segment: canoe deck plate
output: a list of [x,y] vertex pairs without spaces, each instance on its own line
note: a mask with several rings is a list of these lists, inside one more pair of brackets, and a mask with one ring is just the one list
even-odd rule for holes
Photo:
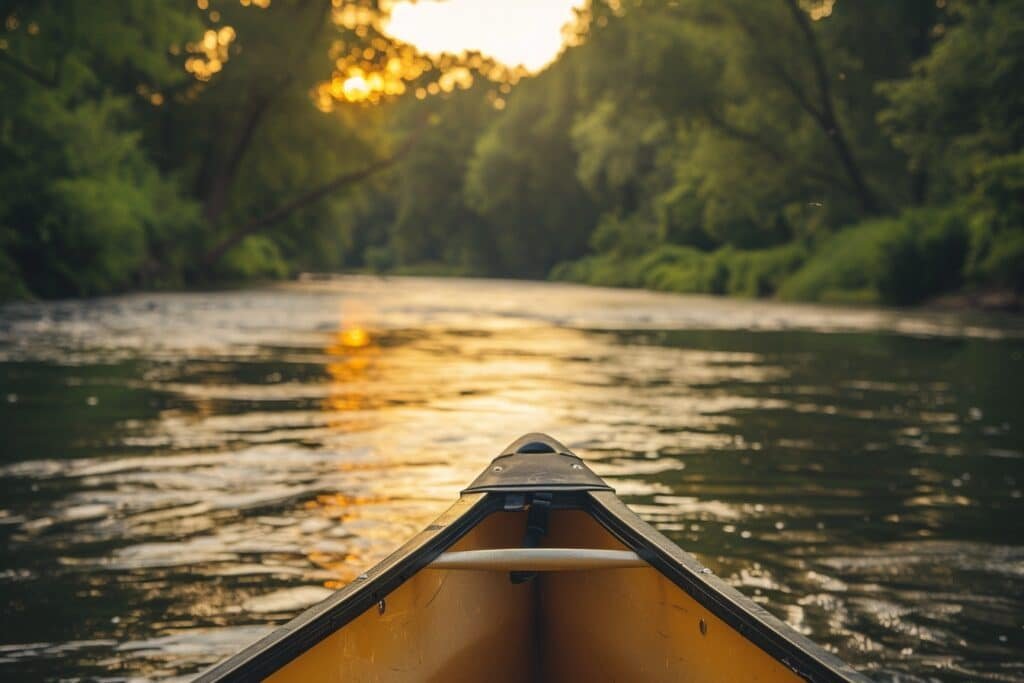
[[522,452],[498,456],[487,469],[462,492],[465,493],[488,492],[512,492],[519,491],[535,493],[549,491],[573,491],[614,490],[599,477],[591,471],[581,459],[574,455],[554,452],[538,453]]

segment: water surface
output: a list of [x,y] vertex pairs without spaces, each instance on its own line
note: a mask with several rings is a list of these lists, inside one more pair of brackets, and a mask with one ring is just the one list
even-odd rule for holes
[[1024,328],[1019,318],[788,305],[533,283],[460,280],[346,278],[235,292],[138,295],[86,301],[12,305],[0,310],[0,679],[78,677],[112,679],[187,677],[247,644],[371,566],[440,513],[505,444],[526,431],[548,431],[585,457],[636,511],[774,614],[880,680],[1024,680]]

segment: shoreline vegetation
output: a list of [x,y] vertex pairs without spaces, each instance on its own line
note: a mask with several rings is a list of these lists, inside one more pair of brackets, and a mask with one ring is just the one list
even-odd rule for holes
[[961,216],[954,212],[929,210],[906,213],[900,217],[872,220],[837,232],[819,243],[796,243],[758,250],[738,250],[728,246],[708,252],[668,244],[637,255],[602,253],[556,266],[550,279],[597,285],[640,288],[679,293],[709,294],[837,304],[877,304],[895,306],[919,305],[1013,311],[1021,309],[1021,292],[1009,286],[977,286],[984,280],[965,277],[966,261],[971,248],[971,235]]
[[141,289],[174,289],[288,278],[302,272],[364,272],[546,279],[677,292],[839,303],[1020,309],[1024,287],[1024,0],[857,2],[842,0],[592,0],[579,11],[559,58],[537,75],[499,64],[481,54],[429,56],[387,35],[389,1],[209,0],[180,4],[142,0],[136,3],[10,2],[0,35],[0,299],[90,296]]

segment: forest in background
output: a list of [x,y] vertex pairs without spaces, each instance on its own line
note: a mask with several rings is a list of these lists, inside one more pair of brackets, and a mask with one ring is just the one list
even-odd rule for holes
[[0,0],[0,298],[86,296],[120,291],[287,277],[303,271],[362,271],[546,278],[664,290],[821,301],[914,304],[951,291],[1024,293],[1024,0],[591,0],[566,30],[568,47],[550,67],[533,76],[476,54],[427,56],[385,34],[389,0],[99,0],[87,3]]

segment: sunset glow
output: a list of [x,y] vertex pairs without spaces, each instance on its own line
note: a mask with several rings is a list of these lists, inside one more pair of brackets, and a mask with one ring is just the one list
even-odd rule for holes
[[532,71],[537,71],[553,61],[563,46],[562,27],[574,19],[574,9],[584,5],[584,0],[421,0],[417,2],[395,2],[386,31],[395,37],[410,43],[427,53],[456,53],[478,51],[510,66],[521,65]]

